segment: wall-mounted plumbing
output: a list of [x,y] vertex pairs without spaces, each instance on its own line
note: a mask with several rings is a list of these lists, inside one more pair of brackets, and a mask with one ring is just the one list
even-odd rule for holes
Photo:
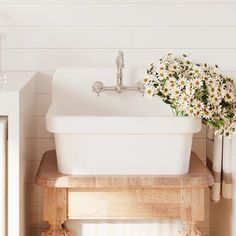
[[123,78],[124,60],[124,55],[122,51],[119,51],[116,59],[117,71],[117,84],[114,86],[104,86],[104,85],[101,81],[97,81],[93,84],[92,89],[93,87],[93,92],[97,93],[98,97],[101,92],[110,91],[114,91],[118,93],[122,93],[126,91],[135,91],[139,92],[143,94],[144,92],[144,85],[141,81],[137,83],[133,86],[125,86],[123,83]]

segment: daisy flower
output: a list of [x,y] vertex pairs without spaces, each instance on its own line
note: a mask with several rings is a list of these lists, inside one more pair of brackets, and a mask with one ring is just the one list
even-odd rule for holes
[[145,88],[145,92],[144,93],[146,96],[147,97],[151,98],[152,97],[155,95],[155,88],[153,86],[149,86]]
[[152,62],[147,69],[147,74],[144,78],[145,94],[148,97],[152,97],[160,96],[164,102],[170,105],[173,110],[175,115],[182,116],[196,117],[200,119],[206,124],[212,127],[220,134],[230,136],[236,133],[236,100],[233,82],[232,78],[221,73],[218,66],[211,66],[205,63],[204,64],[194,63],[186,54],[178,57],[169,54],[159,60],[159,66],[155,66]]
[[178,80],[178,84],[182,89],[185,85],[186,87],[187,82],[186,78],[182,77]]
[[203,81],[199,78],[197,78],[193,80],[194,87],[199,88],[201,88],[203,84]]

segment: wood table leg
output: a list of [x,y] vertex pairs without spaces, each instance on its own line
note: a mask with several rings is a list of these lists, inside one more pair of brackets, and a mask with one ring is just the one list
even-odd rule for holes
[[198,229],[195,223],[189,222],[184,222],[184,228],[179,232],[179,236],[203,236],[206,234],[204,233]]
[[44,188],[44,203],[43,216],[44,220],[48,222],[50,226],[50,228],[42,233],[42,236],[69,236],[69,232],[61,225],[67,220],[67,189],[65,188]]
[[184,228],[179,233],[180,236],[204,236],[204,233],[199,230],[196,225],[197,220],[198,221],[203,221],[204,219],[204,189],[202,188],[183,188],[185,189],[181,189],[181,219],[183,220],[184,224]]

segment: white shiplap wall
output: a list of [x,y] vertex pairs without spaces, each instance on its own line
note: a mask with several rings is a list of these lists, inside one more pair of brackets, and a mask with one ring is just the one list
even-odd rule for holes
[[[30,117],[32,125],[29,129],[29,136],[27,140],[29,148],[26,157],[26,184],[27,190],[26,208],[27,236],[39,235],[39,229],[46,225],[41,222],[42,206],[42,197],[40,189],[33,184],[33,179],[41,157],[44,151],[55,146],[51,135],[47,133],[44,127],[44,115],[50,103],[50,84],[52,72],[59,67],[70,66],[113,66],[117,49],[124,49],[126,66],[139,67],[144,67],[149,61],[154,60],[170,50],[178,53],[189,52],[194,59],[221,65],[223,69],[236,76],[236,0],[159,0],[75,0],[0,0],[0,32],[7,33],[7,67],[12,73],[26,71],[42,71],[38,75],[38,87],[33,99],[37,105]],[[204,162],[206,154],[206,145],[205,132],[201,132],[194,141],[193,149],[197,151]],[[209,229],[208,220],[201,227]],[[210,207],[206,207],[207,213]]]

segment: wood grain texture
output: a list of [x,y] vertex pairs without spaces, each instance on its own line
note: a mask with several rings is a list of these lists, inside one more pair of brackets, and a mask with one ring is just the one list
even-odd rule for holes
[[[67,212],[66,208],[67,202],[67,189],[63,188],[57,189],[59,188],[44,188],[44,209],[43,216],[44,220],[48,221],[54,230],[55,229],[59,229],[61,228],[61,224],[63,224],[67,218]],[[60,226],[59,227],[59,228],[56,227]]]
[[42,236],[68,236],[69,234],[64,228],[63,230],[62,224],[66,221],[67,217],[67,189],[63,188],[58,189],[56,188],[44,188],[44,202],[43,215],[43,219],[49,223],[50,227],[49,229],[42,232]]
[[158,188],[176,188],[180,187],[182,188],[207,187],[213,185],[213,178],[209,171],[203,165],[196,155],[197,154],[192,153],[189,173],[184,175],[170,176],[103,176],[73,176],[60,174],[57,169],[56,153],[52,150],[45,153],[42,159],[39,170],[37,174],[34,182],[43,187],[62,188],[83,188],[87,189],[114,188]]
[[83,190],[77,189],[68,189],[68,219],[143,219],[152,219],[163,218],[167,219],[180,218],[181,213],[180,200],[180,189],[139,189],[103,189],[95,190],[87,189]]
[[36,177],[35,182],[44,188],[44,220],[48,221],[50,228],[42,233],[42,236],[65,236],[69,234],[61,225],[68,219],[165,219],[180,219],[184,221],[184,227],[180,234],[182,236],[200,236],[204,234],[196,228],[196,221],[204,221],[204,189],[213,183],[213,178],[196,155],[192,152],[190,170],[188,174],[175,176],[75,176],[63,175],[58,172],[56,157],[56,152],[53,150],[45,153],[43,157]]
[[181,219],[185,222],[195,222],[204,220],[204,189],[202,188],[182,188],[181,191]]

